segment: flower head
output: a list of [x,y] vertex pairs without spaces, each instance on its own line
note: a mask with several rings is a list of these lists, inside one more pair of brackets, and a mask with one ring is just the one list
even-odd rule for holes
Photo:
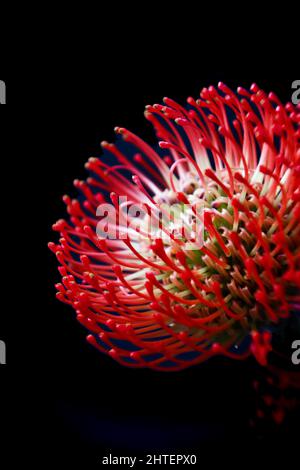
[[[70,220],[59,220],[53,228],[61,234],[59,244],[49,244],[61,265],[62,284],[57,284],[57,298],[75,308],[78,320],[90,331],[87,341],[125,365],[166,370],[177,370],[202,361],[216,354],[242,359],[251,351],[263,365],[271,346],[271,331],[280,321],[299,309],[300,267],[300,117],[299,106],[283,105],[272,92],[268,95],[254,84],[249,91],[239,88],[237,95],[221,82],[217,88],[202,89],[198,101],[190,97],[186,108],[165,97],[163,105],[147,106],[145,115],[155,128],[161,150],[157,151],[127,129],[115,128],[128,145],[103,143],[104,157],[89,159],[86,167],[92,174],[87,180],[73,182],[82,194],[78,199],[64,198]],[[115,212],[98,221],[97,215],[106,215],[98,209],[109,202]],[[177,217],[166,217],[166,208],[175,205]],[[142,205],[144,209],[142,216],[129,208]],[[104,233],[113,233],[115,237],[103,237]]]

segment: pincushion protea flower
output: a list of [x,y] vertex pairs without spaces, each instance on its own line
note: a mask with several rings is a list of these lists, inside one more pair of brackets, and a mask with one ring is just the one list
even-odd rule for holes
[[[300,251],[300,151],[299,108],[289,103],[284,107],[272,92],[268,95],[254,84],[249,91],[239,88],[237,95],[221,82],[216,89],[212,87],[202,89],[198,100],[189,97],[187,109],[166,97],[163,105],[147,106],[145,115],[155,128],[161,150],[157,152],[141,139],[126,129],[115,128],[127,143],[125,154],[118,145],[103,142],[104,158],[90,158],[85,167],[93,174],[85,181],[75,181],[75,186],[83,193],[78,200],[64,197],[70,219],[58,221],[53,228],[62,235],[59,244],[49,243],[61,265],[62,284],[57,284],[57,299],[73,306],[79,320],[89,331],[88,341],[124,365],[162,370],[176,370],[201,362],[216,354],[242,359],[252,352],[261,364],[266,364],[268,352],[271,348],[271,331],[283,319],[300,311]],[[117,196],[126,196],[131,204],[144,203],[154,212],[157,201],[193,205],[200,201],[204,204],[204,235],[201,243],[196,239],[192,250],[188,239],[174,237],[174,227],[167,224],[161,227],[168,239],[161,237],[154,239],[144,226],[132,242],[130,229],[120,222],[112,228],[122,235],[112,240],[97,236],[97,206],[110,198],[119,214]],[[133,151],[133,159],[125,155],[129,146]],[[199,215],[195,213],[190,221],[191,228]],[[104,161],[109,153],[110,165]]]

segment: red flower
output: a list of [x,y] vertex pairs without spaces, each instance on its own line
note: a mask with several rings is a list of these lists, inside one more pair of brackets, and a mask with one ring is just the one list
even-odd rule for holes
[[[269,335],[254,332],[270,328],[299,308],[300,266],[300,151],[299,106],[283,105],[272,92],[268,96],[254,84],[249,91],[239,88],[237,95],[220,82],[218,90],[213,87],[203,89],[198,100],[188,99],[188,109],[165,97],[163,105],[147,106],[145,116],[154,126],[162,149],[159,153],[128,130],[117,128],[116,132],[137,152],[132,159],[127,157],[118,146],[104,142],[101,146],[114,162],[109,165],[104,159],[91,158],[85,166],[93,175],[85,181],[73,182],[83,195],[79,200],[63,197],[71,220],[60,220],[53,227],[62,235],[59,244],[49,243],[61,265],[62,284],[57,284],[57,298],[73,306],[81,323],[91,332],[87,341],[125,365],[165,370],[180,369],[200,362],[218,353],[240,359],[249,353],[250,348],[243,349],[243,341],[252,332],[251,350],[263,365],[271,347]],[[179,207],[189,205],[188,216],[180,216],[180,231],[175,222],[157,217],[157,204],[162,202]],[[114,221],[110,216],[100,223],[96,216],[97,207],[110,199],[118,216]],[[149,212],[141,217],[139,228],[134,225],[138,214],[129,215],[125,224],[122,209],[142,203]],[[158,222],[159,235],[155,238],[148,223],[149,215]],[[118,206],[118,196],[127,196],[123,206]],[[112,232],[116,237],[104,239],[103,232]],[[200,202],[205,211],[198,213],[195,207]]]

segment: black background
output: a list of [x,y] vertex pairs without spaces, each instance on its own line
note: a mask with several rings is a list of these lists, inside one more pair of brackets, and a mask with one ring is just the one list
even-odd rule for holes
[[[18,284],[4,309],[13,327],[1,326],[1,336],[8,344],[8,365],[1,369],[2,415],[5,425],[4,438],[15,443],[13,452],[4,443],[0,453],[6,452],[11,463],[20,458],[27,462],[35,461],[37,455],[55,464],[83,462],[86,468],[93,468],[105,454],[132,455],[155,453],[192,453],[197,455],[200,462],[209,457],[212,463],[221,460],[226,464],[234,464],[237,455],[241,450],[246,458],[257,458],[259,451],[268,456],[292,456],[300,432],[292,426],[278,433],[252,432],[248,425],[249,419],[255,412],[255,394],[250,384],[257,370],[254,361],[237,363],[223,359],[215,359],[206,364],[176,373],[164,373],[124,368],[95,350],[85,341],[86,331],[76,322],[72,309],[56,300],[54,285],[60,278],[55,257],[47,248],[47,240],[57,240],[57,236],[51,229],[51,224],[66,213],[60,197],[65,193],[76,196],[71,180],[85,177],[84,164],[88,157],[100,155],[100,140],[114,140],[113,127],[119,126],[127,127],[154,145],[155,139],[150,124],[142,117],[145,105],[160,102],[165,95],[184,103],[187,96],[197,97],[201,88],[222,80],[233,89],[240,85],[248,88],[254,80],[267,91],[273,91],[285,102],[291,99],[291,84],[296,77],[281,79],[275,74],[263,79],[260,72],[243,73],[230,67],[204,65],[203,58],[196,55],[193,61],[162,60],[162,64],[151,59],[141,67],[139,56],[132,57],[129,51],[113,54],[110,61],[106,59],[62,67],[63,61],[55,68],[43,69],[20,82],[6,78],[8,105],[17,107],[8,111],[2,128],[9,159],[10,185],[14,175],[19,176],[25,186],[13,183],[18,204],[12,203],[9,194],[5,196],[6,208],[17,210],[21,220],[12,249],[17,252],[18,271],[13,264],[9,285]],[[17,301],[21,301],[21,307],[15,307]],[[23,289],[26,280],[30,285]]]

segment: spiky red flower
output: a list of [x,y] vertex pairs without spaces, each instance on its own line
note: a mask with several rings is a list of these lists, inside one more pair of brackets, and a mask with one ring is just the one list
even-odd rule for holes
[[[79,200],[63,197],[71,220],[60,220],[53,226],[61,235],[60,244],[49,243],[59,261],[63,284],[57,284],[57,298],[74,307],[79,321],[91,332],[87,341],[125,365],[165,370],[180,369],[200,362],[216,354],[224,354],[230,357],[243,358],[251,351],[263,365],[271,346],[270,328],[299,309],[300,265],[300,151],[299,106],[283,105],[273,93],[267,95],[254,84],[249,91],[239,88],[237,95],[220,82],[218,90],[213,87],[203,89],[198,100],[189,97],[187,109],[166,97],[163,105],[147,106],[145,116],[154,126],[163,151],[157,152],[129,130],[119,128],[115,129],[136,153],[133,158],[129,158],[114,144],[102,143],[102,147],[115,163],[105,164],[105,159],[91,158],[85,166],[93,175],[85,181],[74,181],[83,196]],[[126,196],[131,203],[143,203],[153,211],[158,201],[194,204],[200,201],[204,204],[204,237],[201,243],[196,240],[192,250],[186,238],[177,239],[171,226],[167,224],[160,227],[169,238],[160,237],[153,241],[145,225],[132,242],[130,229],[120,219],[116,227],[110,225],[120,236],[115,239],[103,239],[96,234],[97,222],[96,209],[109,195],[118,213],[117,196]],[[243,339],[252,336],[251,346],[245,349]],[[192,231],[197,214],[190,219]]]

